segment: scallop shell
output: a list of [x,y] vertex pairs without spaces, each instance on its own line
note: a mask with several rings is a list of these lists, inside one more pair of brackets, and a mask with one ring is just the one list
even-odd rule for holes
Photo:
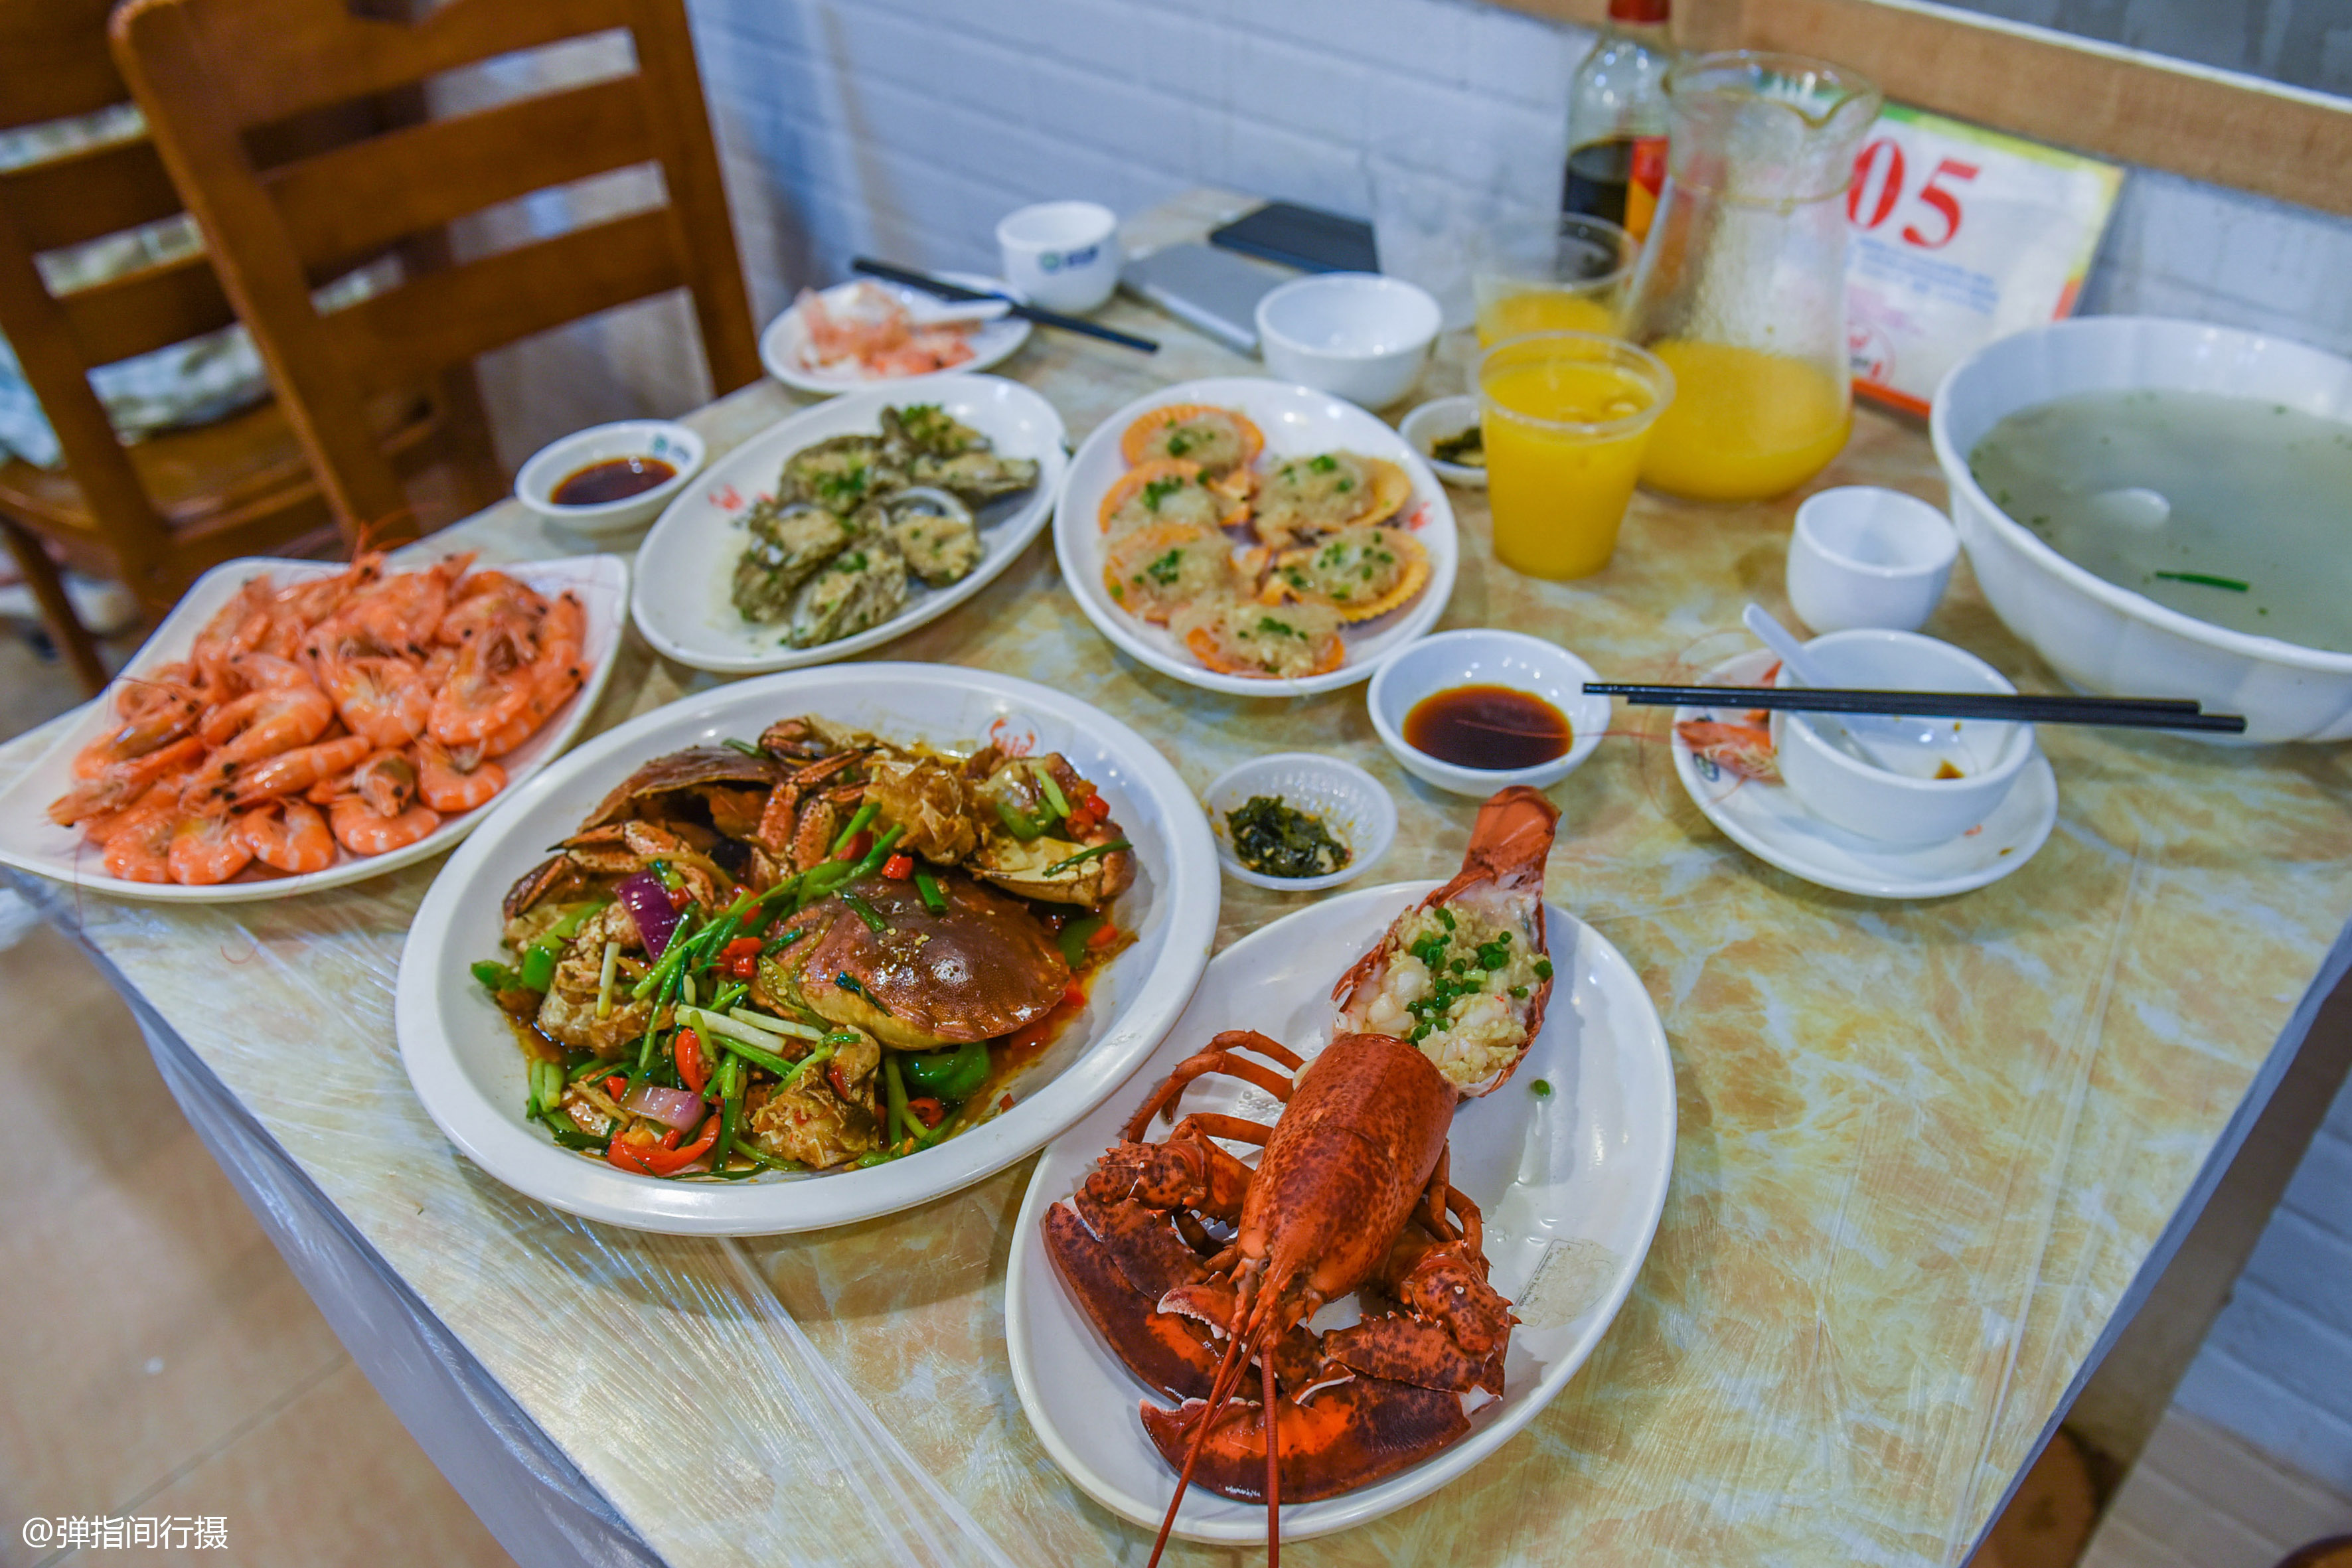
[[1112,599],[1129,614],[1154,625],[1165,625],[1178,606],[1173,605],[1139,608],[1129,603],[1120,581],[1129,562],[1150,561],[1166,549],[1210,537],[1207,531],[1185,523],[1167,522],[1145,525],[1132,531],[1104,552],[1103,581]]
[[[1172,477],[1192,479],[1201,476],[1201,466],[1187,459],[1156,459],[1139,465],[1120,476],[1107,490],[1098,509],[1098,528],[1108,533],[1114,515],[1126,501],[1153,481]],[[1243,521],[1247,516],[1247,501],[1237,500],[1227,491],[1218,490],[1229,501],[1221,521],[1227,527]]]
[[1403,563],[1398,580],[1389,592],[1373,600],[1349,605],[1319,595],[1301,594],[1281,576],[1281,567],[1310,558],[1320,546],[1311,545],[1283,552],[1272,562],[1274,570],[1259,597],[1272,605],[1296,601],[1322,604],[1339,613],[1344,622],[1351,624],[1370,620],[1402,606],[1420,594],[1431,578],[1432,569],[1427,552],[1417,538],[1401,529],[1390,529]]
[[1264,448],[1264,433],[1247,416],[1235,410],[1214,405],[1192,404],[1171,404],[1148,411],[1130,425],[1121,437],[1121,455],[1130,466],[1144,461],[1144,447],[1154,432],[1166,426],[1208,416],[1220,416],[1235,426],[1244,449],[1236,468],[1248,470]]

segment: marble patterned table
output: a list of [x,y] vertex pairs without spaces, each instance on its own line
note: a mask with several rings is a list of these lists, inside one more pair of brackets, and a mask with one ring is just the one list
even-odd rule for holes
[[[2032,863],[1989,889],[1925,903],[1882,903],[1826,891],[1760,864],[1712,830],[1682,794],[1654,710],[1552,793],[1564,816],[1548,885],[1632,960],[1666,1022],[1677,1080],[1681,1140],[1663,1225],[1631,1299],[1583,1372],[1536,1424],[1448,1490],[1370,1526],[1294,1548],[1301,1563],[1948,1563],[1962,1560],[2200,1202],[2347,961],[2338,936],[2352,904],[2352,782],[2342,748],[2232,750],[2126,732],[2045,730],[2061,794],[2058,828]],[[348,890],[271,904],[167,910],[49,889],[39,895],[109,967],[183,1074],[215,1090],[446,1353],[486,1373],[484,1394],[548,1472],[586,1479],[586,1510],[620,1538],[581,1557],[675,1564],[1139,1562],[1148,1538],[1079,1495],[1036,1445],[1011,1388],[1001,1322],[1006,1249],[1028,1163],[928,1207],[828,1233],[735,1243],[645,1237],[563,1217],[506,1191],[455,1154],[413,1100],[392,1043],[391,977],[432,863]],[[1118,655],[1078,615],[1043,539],[993,585],[879,656],[982,666],[1040,679],[1108,709],[1154,740],[1195,788],[1249,754],[1307,745],[1353,758],[1389,784],[1402,821],[1372,881],[1449,873],[1472,807],[1408,780],[1376,742],[1359,687],[1296,701],[1218,697],[1166,679]],[[1556,638],[1621,679],[1685,677],[1731,649],[1745,599],[1775,606],[1794,500],[1707,508],[1637,496],[1614,564],[1572,585],[1528,581],[1494,563],[1481,493],[1455,490],[1465,562],[1444,626],[1507,625]],[[1253,367],[1160,316],[1121,303],[1106,319],[1164,340],[1156,358],[1041,331],[1003,370],[1050,396],[1079,439],[1117,405],[1164,382]],[[1865,409],[1848,449],[1816,484],[1873,482],[1944,499],[1920,429]],[[1929,630],[1983,654],[2033,690],[2054,678],[1994,621],[1964,567]],[[500,562],[574,551],[509,502],[431,541]],[[707,683],[631,644],[591,731]],[[720,453],[797,406],[764,384],[719,400],[692,420]],[[1220,946],[1306,900],[1225,883]],[[1151,215],[1144,242],[1199,229],[1221,202],[1204,195]],[[442,1431],[427,1446],[467,1490],[466,1435]],[[14,774],[46,742],[38,732],[0,748],[0,775]],[[398,1357],[361,1355],[403,1413]],[[1182,1546],[1178,1563],[1241,1562],[1255,1554]],[[467,1491],[498,1529],[498,1499]]]

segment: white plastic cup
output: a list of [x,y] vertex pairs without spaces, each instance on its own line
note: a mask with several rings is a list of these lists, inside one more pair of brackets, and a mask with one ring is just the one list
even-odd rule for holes
[[1796,615],[1816,634],[1865,628],[1913,632],[1924,625],[1942,597],[1959,548],[1951,521],[1929,504],[1900,492],[1874,487],[1839,487],[1819,492],[1799,506],[1787,557],[1786,588]]
[[1117,216],[1106,206],[1085,201],[1056,201],[1023,207],[1002,219],[996,228],[1003,278],[1038,307],[1067,313],[1088,312],[1108,300],[1117,285],[1123,259],[1117,230]]

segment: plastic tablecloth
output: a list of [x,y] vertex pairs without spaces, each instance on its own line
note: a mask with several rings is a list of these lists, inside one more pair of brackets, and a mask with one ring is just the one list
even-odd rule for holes
[[[1825,891],[1759,863],[1719,836],[1682,795],[1658,717],[1626,717],[1591,761],[1551,793],[1564,812],[1548,888],[1626,953],[1664,1016],[1675,1058],[1680,1135],[1664,1217],[1630,1299],[1581,1373],[1529,1428],[1444,1491],[1368,1526],[1292,1548],[1300,1563],[1949,1563],[1962,1561],[2201,1203],[2352,953],[2352,785],[2342,748],[2224,749],[2157,736],[2044,729],[2061,794],[2059,827],[2032,860],[1994,886],[1947,900],[1888,904]],[[735,1243],[644,1236],[565,1217],[502,1188],[447,1146],[411,1095],[392,1040],[392,978],[432,864],[281,903],[163,909],[50,887],[42,905],[100,959],[137,1011],[163,1072],[378,1385],[508,1548],[525,1563],[1050,1564],[1140,1561],[1150,1538],[1086,1500],[1036,1444],[1010,1386],[1002,1321],[1006,1253],[1027,1163],[922,1208],[829,1232]],[[883,655],[983,666],[1044,680],[1112,711],[1154,740],[1195,788],[1245,755],[1309,745],[1370,766],[1400,802],[1401,833],[1372,880],[1449,873],[1473,807],[1408,781],[1376,743],[1358,689],[1276,702],[1202,693],[1125,660],[1083,622],[1042,541],[993,585]],[[1775,605],[1793,499],[1716,509],[1637,497],[1612,567],[1577,584],[1536,584],[1494,565],[1481,498],[1456,491],[1465,563],[1444,625],[1507,625],[1551,636],[1620,679],[1684,679],[1744,644],[1730,630],[1749,596]],[[1003,368],[1052,398],[1078,436],[1150,386],[1249,366],[1164,319],[1121,304],[1108,317],[1167,342],[1154,359],[1044,331]],[[1917,426],[1868,411],[1822,483],[1880,482],[1943,499]],[[1963,568],[1931,627],[2042,690],[2055,678],[1998,626]],[[577,549],[506,505],[429,542],[510,561]],[[630,647],[592,732],[702,681]],[[695,416],[721,452],[796,405],[761,385]],[[1306,900],[1226,884],[1219,946]],[[1199,230],[1231,205],[1206,193],[1153,215],[1138,246]],[[0,747],[0,778],[37,753],[39,733]],[[1183,1545],[1177,1563],[1239,1563],[1253,1553]]]

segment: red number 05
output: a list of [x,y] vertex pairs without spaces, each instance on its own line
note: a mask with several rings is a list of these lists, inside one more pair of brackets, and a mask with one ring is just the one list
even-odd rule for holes
[[[1891,216],[1901,196],[1906,164],[1901,148],[1889,139],[1881,138],[1867,144],[1858,156],[1848,196],[1849,220],[1866,229],[1875,229]],[[1958,198],[1945,184],[1971,182],[1979,174],[1979,168],[1951,158],[1942,159],[1916,194],[1918,200],[1944,218],[1942,234],[1931,237],[1914,224],[1904,226],[1903,240],[1921,248],[1939,248],[1950,243],[1960,230],[1964,216]],[[1874,199],[1870,195],[1874,176],[1877,182]]]
[[1938,184],[1948,178],[1956,183],[1972,181],[1979,172],[1978,167],[1949,158],[1944,158],[1917,194],[1920,201],[1945,217],[1945,226],[1940,236],[1930,239],[1916,226],[1906,225],[1902,237],[1908,243],[1925,248],[1940,248],[1958,236],[1962,223],[1962,210],[1957,195]]

